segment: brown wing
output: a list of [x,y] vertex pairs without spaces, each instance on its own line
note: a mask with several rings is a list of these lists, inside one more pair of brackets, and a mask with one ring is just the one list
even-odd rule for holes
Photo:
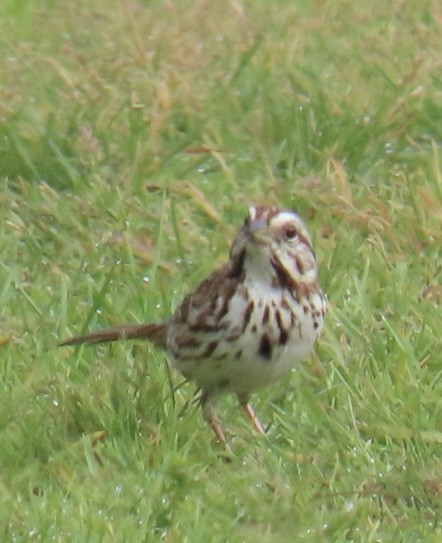
[[207,278],[191,293],[186,297],[177,309],[170,322],[167,339],[167,348],[176,360],[187,361],[211,357],[219,342],[228,332],[228,323],[223,318],[228,311],[231,298],[241,285],[243,278],[243,272],[233,265],[232,260]]

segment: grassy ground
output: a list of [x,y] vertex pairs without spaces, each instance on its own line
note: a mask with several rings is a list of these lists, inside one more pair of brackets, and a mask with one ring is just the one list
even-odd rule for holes
[[[442,129],[442,8],[437,1],[347,2],[150,1],[3,1],[0,10],[0,180],[0,309],[0,540],[5,541],[176,541],[437,542],[441,539],[442,449],[441,357]],[[283,382],[255,396],[255,406],[270,429],[266,439],[255,436],[230,398],[221,407],[236,459],[226,464],[211,433],[194,408],[184,408],[194,392],[188,385],[171,395],[169,373],[162,354],[143,344],[57,350],[58,340],[72,333],[126,321],[141,321],[166,317],[193,286],[226,257],[232,233],[252,203],[273,203],[296,209],[305,217],[314,236],[321,268],[321,281],[332,305],[326,330],[315,356]]]

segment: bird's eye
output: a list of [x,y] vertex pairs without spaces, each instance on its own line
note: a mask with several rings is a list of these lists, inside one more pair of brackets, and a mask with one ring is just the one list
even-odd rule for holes
[[297,232],[295,228],[293,227],[287,227],[285,230],[285,235],[287,239],[293,239],[297,236]]

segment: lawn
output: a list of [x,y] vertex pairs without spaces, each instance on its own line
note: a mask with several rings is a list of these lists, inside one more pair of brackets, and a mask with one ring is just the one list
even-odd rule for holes
[[[223,1],[3,0],[0,10],[0,248],[0,541],[145,542],[439,542],[442,536],[442,318],[442,6],[435,1],[349,2]],[[326,328],[314,355],[283,381],[255,395],[252,401],[269,431],[266,437],[256,436],[231,397],[222,400],[221,413],[235,457],[225,463],[221,449],[193,403],[194,389],[172,373],[162,353],[141,342],[78,348],[58,348],[56,343],[69,335],[120,323],[167,318],[187,292],[227,257],[231,238],[253,202],[296,209],[305,219],[314,239],[322,285],[331,305]]]

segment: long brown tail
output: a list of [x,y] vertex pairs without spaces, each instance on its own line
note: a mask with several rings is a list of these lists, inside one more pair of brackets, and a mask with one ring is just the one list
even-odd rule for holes
[[158,346],[164,348],[166,347],[167,326],[167,322],[160,322],[158,323],[137,324],[129,325],[123,325],[101,330],[87,334],[75,336],[61,342],[58,346],[66,346],[82,344],[90,344],[110,342],[121,340],[140,339],[149,340]]

